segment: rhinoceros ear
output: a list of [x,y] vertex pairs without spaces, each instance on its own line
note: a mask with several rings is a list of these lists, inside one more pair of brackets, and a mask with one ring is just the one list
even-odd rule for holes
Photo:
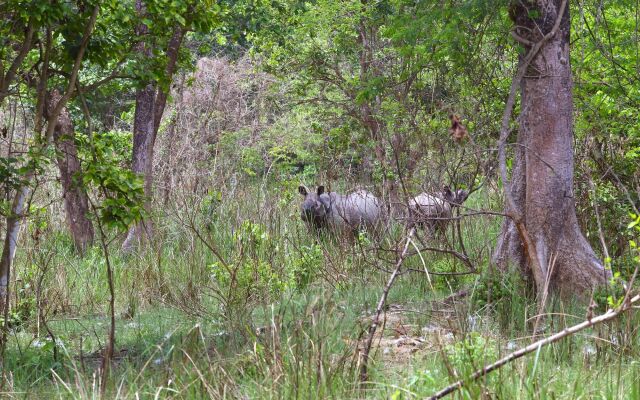
[[318,196],[322,195],[325,191],[325,187],[323,185],[319,185],[321,186],[318,186],[317,190],[317,194]]
[[304,185],[300,185],[298,188],[299,193],[304,196],[306,196],[308,194],[308,190]]

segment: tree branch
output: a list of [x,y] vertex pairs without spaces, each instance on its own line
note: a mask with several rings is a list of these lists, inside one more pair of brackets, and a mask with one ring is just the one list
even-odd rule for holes
[[360,382],[367,382],[367,370],[369,355],[373,341],[388,294],[395,280],[399,274],[403,261],[406,259],[411,239],[415,232],[415,228],[411,228],[406,238],[404,247],[396,263],[395,268],[392,274],[384,288],[376,310],[376,313],[370,326],[369,327],[367,340],[360,356]]
[[18,53],[4,76],[0,76],[1,81],[0,88],[0,105],[8,93],[9,86],[15,77],[17,70],[31,49],[33,44],[33,38],[35,30],[35,26],[32,18],[30,18],[25,36],[25,39]]
[[454,392],[470,382],[475,380],[515,360],[539,349],[543,346],[556,342],[566,337],[593,326],[616,318],[625,312],[633,308],[634,305],[640,301],[640,294],[635,296],[623,302],[619,308],[609,310],[605,313],[597,317],[588,319],[579,324],[566,328],[560,332],[543,339],[537,341],[502,358],[494,363],[474,372],[467,381],[460,380],[446,387],[428,398],[430,400],[440,399]]
[[[170,83],[177,68],[177,64],[180,48],[185,34],[187,30],[185,27],[176,26],[172,36],[167,46],[166,54],[167,60],[165,75]],[[162,115],[164,111],[168,94],[170,90],[170,86],[165,90],[160,86],[156,96],[153,113],[154,121],[154,132],[157,132],[159,128]]]
[[48,117],[47,132],[46,130],[45,141],[48,142],[52,135],[56,125],[56,120],[63,108],[71,97],[76,86],[76,80],[82,63],[83,57],[89,42],[90,37],[94,27],[100,7],[98,3],[94,8],[83,33],[83,37],[77,54],[74,63],[66,91]]

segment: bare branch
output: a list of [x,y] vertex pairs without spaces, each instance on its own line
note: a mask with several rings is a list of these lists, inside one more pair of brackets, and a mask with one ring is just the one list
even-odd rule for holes
[[74,63],[66,91],[48,117],[47,131],[45,137],[46,142],[48,142],[52,135],[56,125],[56,121],[58,116],[72,95],[76,86],[76,80],[82,63],[83,57],[88,45],[90,37],[94,27],[100,7],[98,3],[94,8],[83,33],[83,37],[77,54]]
[[9,86],[15,77],[17,70],[33,46],[33,40],[35,29],[35,25],[32,18],[30,18],[25,36],[25,40],[22,44],[18,53],[4,76],[0,76],[0,105],[8,93]]
[[397,261],[393,272],[384,288],[376,310],[376,313],[370,326],[369,327],[367,340],[360,356],[360,382],[367,382],[367,370],[369,355],[375,334],[380,321],[380,317],[384,308],[388,294],[395,280],[399,274],[402,265],[407,256],[409,246],[411,242],[411,239],[415,232],[415,228],[411,228],[406,238],[404,247]]
[[513,30],[511,31],[510,32],[511,36],[518,42],[526,46],[532,46],[534,43],[520,36]]
[[535,342],[504,357],[494,363],[474,372],[467,381],[460,380],[446,387],[428,398],[430,400],[440,399],[458,390],[470,382],[478,379],[516,359],[520,358],[539,349],[543,346],[556,342],[592,326],[614,319],[618,317],[625,312],[633,308],[636,303],[640,302],[640,295],[636,295],[625,302],[617,309],[611,309],[599,316],[584,321],[576,325],[566,328],[560,332]]

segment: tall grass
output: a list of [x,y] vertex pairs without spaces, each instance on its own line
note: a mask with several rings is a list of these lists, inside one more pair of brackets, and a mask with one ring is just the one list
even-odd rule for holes
[[[357,381],[358,345],[386,278],[402,229],[396,226],[379,242],[372,238],[340,240],[313,234],[299,221],[295,181],[281,181],[267,187],[261,184],[239,186],[233,196],[182,194],[155,215],[156,239],[147,248],[128,256],[119,253],[116,239],[110,248],[115,275],[117,319],[115,363],[109,382],[101,382],[97,370],[107,334],[107,293],[103,254],[95,247],[82,259],[73,254],[71,240],[52,224],[38,237],[23,235],[14,284],[14,312],[5,362],[10,375],[3,389],[7,396],[34,398],[97,398],[104,384],[109,398],[421,398],[530,341],[531,318],[538,312],[517,274],[490,275],[486,266],[500,221],[488,215],[462,221],[465,248],[478,274],[445,275],[464,271],[464,265],[447,255],[425,252],[406,261],[408,269],[391,289],[387,323],[375,343],[369,384],[362,388]],[[457,393],[458,398],[555,398],[639,398],[637,316],[629,315],[611,324],[549,346],[530,357],[515,362]],[[545,320],[548,330],[558,330],[585,317],[581,305],[550,301],[553,314]],[[471,208],[489,208],[493,197],[485,190],[470,200]],[[420,342],[415,351],[399,356],[404,337]],[[470,292],[464,300],[437,301],[464,287]],[[458,246],[450,237],[429,240],[433,246]]]

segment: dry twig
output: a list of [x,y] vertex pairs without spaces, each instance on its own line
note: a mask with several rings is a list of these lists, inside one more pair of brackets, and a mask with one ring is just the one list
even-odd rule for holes
[[603,314],[586,320],[576,325],[566,328],[560,332],[535,342],[504,357],[501,359],[473,373],[467,381],[460,380],[446,387],[427,399],[431,400],[439,399],[461,388],[468,383],[486,375],[491,372],[525,355],[538,350],[543,346],[556,342],[564,338],[590,327],[616,318],[633,307],[636,303],[640,302],[640,293],[624,301],[618,308],[609,310]]
[[375,316],[369,328],[367,340],[361,354],[360,361],[360,382],[367,382],[367,368],[369,355],[375,334],[380,321],[380,317],[383,311],[389,291],[395,280],[399,274],[403,261],[406,259],[411,240],[415,232],[415,228],[412,228],[407,235],[403,249],[396,263],[395,268],[385,286],[377,307]]

